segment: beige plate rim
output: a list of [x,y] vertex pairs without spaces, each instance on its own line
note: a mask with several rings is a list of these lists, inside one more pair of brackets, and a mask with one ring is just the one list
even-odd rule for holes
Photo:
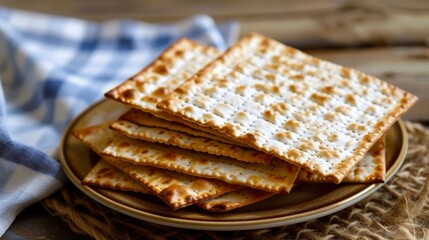
[[[300,213],[263,219],[246,220],[238,221],[222,221],[214,220],[210,221],[175,218],[168,216],[164,216],[136,209],[121,203],[113,200],[90,187],[82,185],[79,179],[72,170],[69,165],[70,160],[65,157],[65,147],[66,139],[70,137],[70,131],[82,117],[89,114],[107,101],[112,101],[104,99],[90,106],[72,121],[69,124],[64,132],[61,143],[60,154],[60,162],[64,171],[73,184],[86,195],[109,208],[138,219],[162,225],[181,228],[203,230],[229,231],[238,230],[250,230],[283,226],[311,220],[331,214],[353,205],[367,197],[382,187],[386,183],[371,184],[364,188],[364,189],[353,195],[328,205],[308,211]],[[398,171],[404,161],[408,146],[408,135],[403,121],[400,119],[394,124],[398,126],[402,138],[401,140],[402,144],[396,159],[386,173],[386,182]]]

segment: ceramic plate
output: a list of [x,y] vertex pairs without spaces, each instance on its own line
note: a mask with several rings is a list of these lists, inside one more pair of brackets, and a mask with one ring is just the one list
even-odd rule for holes
[[[211,213],[193,206],[174,211],[154,196],[135,193],[130,193],[85,186],[80,182],[89,171],[99,158],[84,145],[70,134],[72,129],[93,125],[115,119],[128,108],[111,100],[103,100],[90,107],[73,121],[69,125],[64,134],[61,146],[61,163],[66,174],[69,178],[82,192],[98,202],[110,208],[136,218],[147,221],[164,225],[184,228],[206,230],[239,230],[258,229],[288,225],[321,217],[336,212],[354,204],[368,196],[384,185],[382,184],[305,184],[294,188],[290,194],[281,194],[258,203],[226,213]],[[399,168],[404,160],[408,144],[406,129],[400,119],[389,129],[387,137],[387,182]]]

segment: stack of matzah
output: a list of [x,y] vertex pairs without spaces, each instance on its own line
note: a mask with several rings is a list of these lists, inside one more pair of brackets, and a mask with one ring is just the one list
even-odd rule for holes
[[315,58],[263,36],[254,33],[248,35],[224,52],[183,39],[174,44],[149,66],[105,95],[110,98],[131,106],[116,122],[74,130],[75,135],[103,158],[83,180],[83,184],[155,194],[175,210],[193,204],[212,211],[226,211],[260,201],[276,194],[289,193],[296,183],[344,182],[363,183],[383,182],[385,173],[385,133],[400,116],[416,102],[416,97],[374,77]]

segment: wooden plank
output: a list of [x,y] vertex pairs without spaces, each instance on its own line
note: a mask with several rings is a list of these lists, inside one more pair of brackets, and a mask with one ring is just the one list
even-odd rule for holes
[[189,0],[184,0],[180,1],[170,0],[145,1],[133,0],[115,1],[117,0],[94,0],[88,1],[82,0],[68,1],[40,0],[30,4],[24,0],[2,0],[3,5],[16,8],[57,14],[62,15],[76,16],[80,18],[98,20],[116,18],[132,18],[141,19],[149,21],[156,21],[175,20],[196,14],[208,14],[217,18],[220,20],[233,18],[238,16],[243,17],[255,16],[268,14],[289,13],[304,13],[326,11],[337,8],[339,5],[333,1],[327,0],[313,1],[315,0],[302,0],[293,4],[289,1],[275,0],[264,1],[252,0],[248,0],[244,5],[242,1],[210,0],[203,1]]
[[118,18],[126,18],[137,19],[152,22],[162,22],[173,21],[197,14],[208,14],[218,21],[238,20],[242,27],[242,34],[252,31],[259,32],[297,47],[334,46],[353,46],[365,44],[377,45],[388,44],[414,44],[426,44],[429,31],[429,1],[419,0],[409,1],[405,0],[383,1],[364,0],[360,1],[305,0],[295,1],[270,0],[264,1],[251,0],[244,2],[240,1],[212,0],[203,1],[189,0],[180,1],[166,0],[149,1],[127,0],[122,1],[108,0],[85,0],[65,1],[43,0],[34,1],[30,4],[24,0],[1,0],[4,6],[94,20],[102,20]]

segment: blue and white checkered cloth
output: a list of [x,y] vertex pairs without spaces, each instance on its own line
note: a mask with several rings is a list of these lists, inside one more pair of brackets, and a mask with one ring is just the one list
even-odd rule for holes
[[103,93],[123,81],[146,65],[171,43],[181,37],[187,37],[204,44],[209,44],[223,49],[237,38],[238,27],[236,23],[215,24],[212,19],[206,16],[196,16],[173,24],[157,25],[125,20],[120,20],[97,23],[74,19],[0,8],[0,76],[1,80],[0,93],[0,236],[4,234],[19,212],[28,206],[46,197],[61,187],[66,180],[59,164],[56,160],[58,147],[63,130],[69,121],[92,103],[102,98]]

